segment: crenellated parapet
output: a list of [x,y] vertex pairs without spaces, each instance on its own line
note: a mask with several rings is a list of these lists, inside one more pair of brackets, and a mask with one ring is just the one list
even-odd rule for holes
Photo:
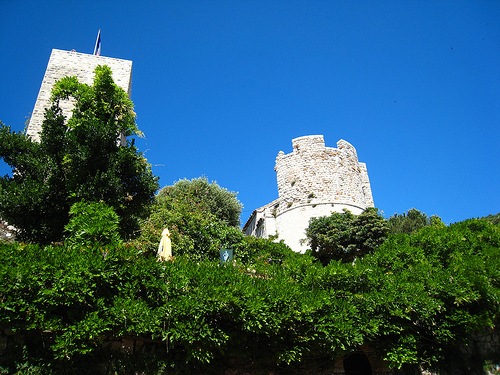
[[366,165],[359,162],[355,148],[344,140],[337,141],[337,148],[325,147],[325,143],[322,135],[314,135],[292,139],[293,152],[288,154],[280,151],[276,159],[275,170],[277,174],[279,201],[278,213],[304,205],[333,204],[344,204],[358,208],[362,210],[373,206],[373,200]]

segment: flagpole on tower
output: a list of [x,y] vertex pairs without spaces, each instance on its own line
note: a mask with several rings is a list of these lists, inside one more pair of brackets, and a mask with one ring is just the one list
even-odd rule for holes
[[97,38],[95,46],[94,53],[92,54],[99,56],[101,55],[101,40],[100,36],[101,30],[99,29]]

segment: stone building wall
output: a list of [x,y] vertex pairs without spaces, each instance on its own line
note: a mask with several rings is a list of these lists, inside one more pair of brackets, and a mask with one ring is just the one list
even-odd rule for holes
[[296,204],[313,203],[333,203],[351,205],[363,210],[374,205],[365,163],[359,163],[355,148],[343,139],[337,143],[337,148],[325,147],[323,136],[318,135],[297,138],[292,140],[293,152],[286,155],[281,150],[277,156],[275,170],[277,174],[278,191],[280,203],[279,214]]
[[247,221],[243,229],[244,233],[247,235],[253,236],[261,238],[268,238],[276,234],[275,218],[276,214],[276,210],[278,205],[278,200],[276,200],[262,207],[255,210]]
[[[76,76],[80,83],[93,84],[94,72],[95,68],[99,65],[105,65],[111,68],[113,79],[116,84],[127,92],[130,97],[131,90],[131,83],[132,61],[68,51],[53,49],[48,64],[26,133],[34,140],[39,141],[39,136],[44,118],[45,111],[50,105],[50,99],[52,87],[56,81],[66,76]],[[73,106],[72,102],[69,100],[60,104],[66,117],[70,117]]]

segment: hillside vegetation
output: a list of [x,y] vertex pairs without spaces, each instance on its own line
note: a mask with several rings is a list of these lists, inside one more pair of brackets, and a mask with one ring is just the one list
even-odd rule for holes
[[[147,257],[132,246],[93,247],[5,244],[0,247],[0,324],[12,334],[5,339],[7,351],[1,358],[0,367],[9,373],[26,365],[43,373],[116,373],[219,373],[238,361],[262,368],[274,367],[278,373],[312,358],[334,358],[367,343],[394,367],[413,362],[426,367],[444,367],[459,360],[455,351],[475,333],[490,330],[498,324],[500,307],[500,229],[486,220],[474,219],[448,226],[427,227],[413,234],[391,235],[376,251],[353,263],[334,261],[324,266],[309,255],[294,254],[285,245],[248,237],[239,246],[234,264],[220,265],[218,260],[193,260],[188,256],[178,256],[172,261],[158,262],[154,256]],[[144,344],[132,354],[111,354],[106,343],[123,338],[140,339]],[[471,371],[482,368],[485,357],[471,363],[469,357],[463,365]]]

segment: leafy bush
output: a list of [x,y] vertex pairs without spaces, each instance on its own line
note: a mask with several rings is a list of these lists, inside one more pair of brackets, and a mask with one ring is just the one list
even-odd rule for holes
[[427,226],[432,225],[444,225],[439,217],[435,215],[431,216],[430,218],[425,214],[414,208],[407,211],[407,213],[399,214],[395,214],[388,219],[388,224],[390,233],[405,233],[410,234],[416,232],[421,229]]
[[357,216],[353,215],[350,211],[346,210],[342,213],[333,212],[331,216],[327,216],[316,218],[311,218],[306,233],[309,244],[312,250],[312,255],[319,259],[324,265],[328,264],[331,260],[341,260],[344,262],[352,262],[355,258],[360,258],[367,254],[372,252],[387,238],[388,230],[386,220],[378,214],[378,209],[374,208],[368,208],[364,212]]
[[493,215],[489,215],[483,218],[489,221],[493,224],[496,224],[494,225],[500,224],[500,213]]
[[375,302],[371,308],[378,312],[381,322],[381,328],[377,342],[383,349],[388,360],[399,367],[403,362],[413,363],[422,362],[428,367],[445,369],[463,358],[470,363],[463,363],[464,368],[482,367],[484,359],[479,352],[468,357],[456,351],[459,345],[468,342],[472,333],[491,330],[500,320],[500,274],[498,263],[500,252],[500,228],[485,221],[473,219],[448,226],[428,226],[410,236],[403,234],[393,235],[373,254],[364,258],[357,266],[369,270],[370,287],[365,297]]
[[[77,361],[83,356],[91,357],[99,354],[106,337],[145,337],[164,342],[170,352],[162,354],[168,366],[180,366],[184,363],[208,363],[221,358],[230,348],[234,355],[246,357],[250,354],[264,363],[291,362],[298,360],[305,354],[324,344],[322,340],[326,337],[335,337],[335,341],[350,342],[349,338],[332,333],[340,331],[334,321],[316,332],[311,325],[315,316],[328,299],[328,291],[317,291],[325,295],[318,299],[318,293],[312,294],[300,283],[290,283],[290,272],[295,272],[299,258],[294,259],[295,266],[283,261],[282,265],[264,263],[268,268],[257,275],[246,268],[219,266],[217,262],[194,262],[181,256],[168,263],[135,256],[132,248],[107,248],[108,254],[105,260],[98,252],[83,252],[75,247],[46,247],[43,251],[35,246],[14,245],[1,247],[0,262],[1,324],[9,326],[19,334],[29,335],[31,342],[42,343],[34,347],[27,347],[31,355],[36,348],[45,348],[44,358],[55,357],[49,361],[56,367]],[[4,357],[4,366],[15,366]],[[339,350],[336,344],[331,350]],[[301,267],[303,273],[307,267]]]
[[119,218],[112,208],[103,202],[88,202],[82,201],[74,204],[69,210],[70,218],[69,222],[65,228],[69,235],[67,241],[75,246],[90,247],[101,247],[109,245],[116,246],[121,242],[119,230]]
[[234,243],[234,247],[236,259],[240,260],[245,264],[253,264],[261,262],[269,264],[282,264],[283,261],[288,258],[297,256],[297,254],[290,249],[283,241],[277,243],[267,239],[250,236],[242,236],[241,240]]
[[[374,252],[351,264],[333,260],[324,267],[310,255],[293,253],[284,245],[250,237],[238,243],[235,250],[244,254],[246,261],[222,266],[216,261],[193,259],[189,256],[177,256],[173,261],[159,262],[153,257],[146,257],[131,246],[105,246],[108,255],[105,259],[98,250],[84,251],[77,246],[0,245],[0,325],[3,331],[16,332],[6,338],[6,348],[0,355],[0,368],[9,373],[28,369],[48,373],[119,373],[130,372],[150,374],[222,373],[236,360],[258,368],[279,370],[311,358],[336,358],[366,343],[395,368],[408,363],[445,369],[460,356],[454,349],[469,340],[471,334],[490,329],[499,323],[500,299],[500,228],[482,220],[472,220],[445,227],[427,227],[411,235],[392,235]],[[145,344],[136,347],[135,354],[109,352],[110,339],[139,338]],[[485,358],[472,353],[466,368],[482,368]]]
[[151,216],[143,222],[141,234],[135,243],[138,248],[147,253],[156,253],[163,229],[168,228],[171,235],[173,256],[188,255],[194,260],[209,259],[213,260],[218,259],[220,247],[232,245],[241,241],[244,237],[239,228],[231,227],[221,222],[213,215],[195,207],[189,203],[177,200],[174,205],[158,203],[153,207]]
[[[168,228],[171,235],[173,256],[188,255],[194,260],[210,259],[214,260],[219,258],[219,251],[222,246],[232,246],[243,241],[244,236],[238,227],[241,205],[236,198],[236,194],[220,187],[215,183],[210,183],[204,178],[190,180],[182,180],[173,185],[163,188],[156,198],[155,202],[151,209],[151,214],[148,219],[143,221],[141,235],[136,242],[136,246],[146,253],[156,252],[163,229]],[[244,254],[241,252],[237,252],[237,257]]]

